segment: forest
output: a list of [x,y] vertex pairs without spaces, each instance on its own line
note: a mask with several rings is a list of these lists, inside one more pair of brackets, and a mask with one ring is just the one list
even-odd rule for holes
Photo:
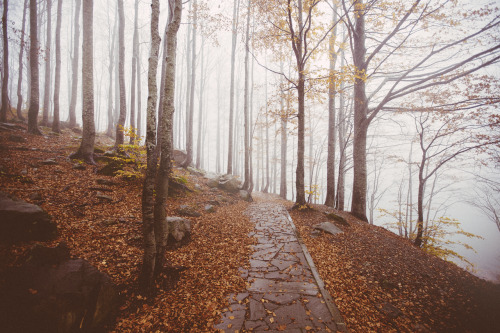
[[[500,323],[494,314],[500,307],[500,76],[500,10],[497,1],[445,0],[167,0],[2,0],[0,146],[0,261],[1,326],[12,332],[263,331],[449,331],[496,332]],[[76,266],[90,276],[80,284],[99,282],[97,291],[66,300],[58,279]]]

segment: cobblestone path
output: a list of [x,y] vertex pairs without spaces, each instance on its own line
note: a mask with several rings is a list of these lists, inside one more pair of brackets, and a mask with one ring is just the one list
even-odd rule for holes
[[250,270],[242,270],[242,276],[247,279],[247,291],[236,295],[229,295],[230,306],[222,314],[222,322],[214,327],[225,332],[247,331],[260,332],[326,332],[347,331],[342,319],[330,297],[325,290],[307,251],[297,237],[294,225],[287,211],[280,204],[267,202],[258,202],[252,204],[246,212],[255,226],[255,230],[250,236],[256,237],[257,241],[250,259]]

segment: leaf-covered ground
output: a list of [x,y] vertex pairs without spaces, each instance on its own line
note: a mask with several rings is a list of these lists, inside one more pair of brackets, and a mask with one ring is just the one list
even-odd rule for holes
[[[187,204],[203,214],[199,218],[191,218],[193,229],[191,244],[176,250],[168,251],[167,258],[171,265],[180,268],[179,279],[175,287],[171,278],[164,278],[158,285],[158,293],[150,299],[141,296],[137,291],[137,279],[142,257],[141,214],[141,181],[129,181],[97,175],[95,167],[87,166],[85,170],[73,170],[74,163],[68,159],[69,154],[75,151],[80,141],[78,134],[67,130],[61,135],[51,135],[47,129],[45,137],[28,135],[24,131],[0,132],[0,190],[43,207],[58,224],[59,238],[44,245],[53,246],[60,242],[67,242],[73,256],[87,259],[100,270],[107,273],[120,288],[122,303],[117,321],[109,325],[109,330],[115,332],[188,332],[211,331],[213,324],[220,316],[220,310],[227,306],[226,295],[245,289],[245,282],[239,275],[238,268],[247,265],[252,239],[247,236],[253,227],[243,213],[248,204],[234,196],[218,190],[212,190],[204,185],[204,179],[177,169],[176,174],[189,180],[187,184],[192,190],[198,183],[202,188],[168,200],[167,214],[172,216],[180,205]],[[15,265],[35,242],[31,242],[9,247],[0,247],[0,265]],[[204,212],[205,205],[214,200],[220,203],[213,213]],[[96,146],[104,148],[113,142],[105,137],[98,137]],[[98,185],[96,179],[112,180],[117,185]],[[42,162],[50,158],[56,159],[57,165],[43,165]],[[97,198],[98,192],[112,198],[111,200]]]
[[311,238],[312,225],[328,220],[322,212],[327,211],[326,207],[317,205],[313,211],[302,211],[292,210],[290,213],[329,291],[352,332],[500,332],[500,285],[495,285],[480,279],[453,264],[427,254],[398,236],[380,227],[373,226],[360,222],[348,214],[336,212],[349,222],[349,227],[339,226],[345,232],[335,236],[323,233],[317,238]]

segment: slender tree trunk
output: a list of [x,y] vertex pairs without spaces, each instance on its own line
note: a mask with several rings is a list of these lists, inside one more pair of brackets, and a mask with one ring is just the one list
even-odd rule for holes
[[141,57],[140,50],[140,43],[138,46],[138,57],[136,58],[137,64],[137,138],[141,139],[142,130],[141,132],[142,124],[142,109],[141,111],[142,105],[141,100],[142,96],[141,85],[141,70],[140,61]]
[[171,172],[172,128],[172,123],[174,111],[174,107],[176,67],[177,35],[181,20],[182,8],[182,0],[169,0],[170,11],[169,12],[169,22],[166,35],[167,47],[167,52],[166,56],[167,62],[165,88],[165,101],[163,107],[163,121],[160,127],[159,137],[162,147],[160,162],[156,183],[156,196],[154,212],[155,216],[156,259],[155,268],[155,273],[158,274],[164,265],[164,256],[167,240],[167,233],[165,220],[166,216],[165,206],[168,194],[169,178]]
[[1,95],[2,103],[0,113],[0,121],[6,122],[7,118],[7,112],[10,106],[8,95],[8,80],[9,76],[8,59],[8,33],[7,29],[8,7],[8,0],[3,0],[2,30],[3,32],[3,67],[2,90]]
[[154,285],[155,268],[156,258],[156,243],[154,221],[154,203],[155,179],[158,161],[155,157],[156,136],[156,115],[157,89],[156,76],[158,65],[158,61],[159,47],[161,39],[158,31],[159,19],[159,0],[152,0],[151,29],[151,46],[148,69],[148,90],[146,134],[147,168],[143,186],[142,201],[142,211],[143,223],[142,227],[144,252],[142,266],[139,281],[141,289],[145,292],[149,292]]
[[[192,33],[191,34],[192,29],[192,25],[188,23],[188,27],[186,37],[186,77],[187,81],[186,84],[185,99],[186,103],[185,116],[185,138],[187,138],[187,130],[189,126],[190,99],[191,85],[191,43],[190,41]],[[189,1],[189,13],[192,9],[192,1]],[[185,141],[185,148],[187,151],[187,145],[186,139]]]
[[[337,190],[336,203],[336,209],[342,211],[344,210],[345,194],[345,170],[346,158],[345,154],[347,147],[347,139],[345,138],[346,134],[347,120],[345,106],[345,91],[344,93],[345,85],[345,81],[341,80],[340,86],[339,107],[338,126],[339,148],[339,155],[338,178]],[[344,70],[345,61],[344,56],[344,52],[342,51],[340,56],[341,58],[341,68],[343,72]]]
[[229,117],[228,144],[228,157],[227,174],[232,174],[233,172],[233,133],[234,111],[234,86],[235,62],[236,50],[237,34],[238,18],[239,0],[234,0],[233,9],[232,37],[231,58],[230,96]]
[[80,16],[81,0],[76,0],[75,16],[74,23],[74,46],[72,64],[72,84],[71,97],[69,111],[69,127],[72,128],[76,126],[76,106],[77,100],[78,78],[78,71],[79,55],[80,41],[79,43],[80,35],[80,29],[79,20]]
[[244,179],[243,190],[249,190],[251,182],[250,173],[250,145],[249,138],[250,134],[249,105],[249,51],[250,33],[249,35],[250,24],[251,4],[248,0],[247,7],[247,22],[246,26],[245,47],[244,74],[245,75],[244,82],[244,156]]
[[47,6],[47,22],[45,59],[45,81],[44,94],[43,115],[42,122],[43,126],[47,126],[49,121],[50,98],[51,76],[51,41],[52,33],[51,35],[52,9],[52,0],[46,0]]
[[125,24],[125,20],[123,4],[123,0],[118,0],[119,31],[119,36],[118,40],[119,46],[119,54],[118,71],[120,102],[120,109],[119,116],[116,128],[115,141],[115,150],[120,151],[120,145],[124,144],[124,129],[126,117],[126,94],[124,66],[125,64],[125,41],[124,36]]
[[82,21],[85,22],[83,29],[82,60],[82,115],[83,131],[81,145],[77,152],[70,157],[74,158],[80,158],[91,164],[95,164],[93,157],[95,137],[94,108],[94,83],[93,76],[94,72],[93,65],[93,0],[83,0],[82,15]]
[[194,12],[193,17],[192,40],[191,71],[192,69],[191,78],[190,92],[189,105],[189,109],[187,126],[186,133],[186,148],[187,156],[185,161],[182,167],[187,167],[191,165],[193,160],[193,129],[194,107],[195,84],[196,80],[196,43],[197,21],[197,2],[198,1],[194,0],[193,7]]
[[200,76],[201,76],[199,92],[198,126],[197,149],[196,164],[196,168],[200,169],[202,161],[202,139],[201,139],[203,135],[202,131],[203,119],[203,94],[205,83],[206,78],[204,74],[204,44],[205,42],[204,35],[202,35],[201,58],[200,60],[201,64]]
[[[423,206],[425,186],[428,177],[424,177],[424,172],[426,165],[427,155],[425,150],[422,150],[422,156],[421,161],[419,165],[418,184],[417,209],[417,233],[414,242],[415,246],[421,247],[423,243],[424,219],[424,211]],[[420,139],[423,143],[422,133]]]
[[36,0],[30,0],[30,76],[31,80],[30,99],[30,104],[28,114],[28,132],[32,134],[41,134],[41,133],[38,127],[39,99],[39,82],[38,59],[38,45],[37,32],[38,28],[37,15],[37,5]]
[[20,49],[19,56],[19,68],[18,72],[19,74],[18,78],[17,93],[18,100],[17,101],[17,116],[20,121],[26,121],[22,114],[22,106],[23,102],[22,89],[23,67],[23,54],[25,47],[25,29],[26,13],[28,5],[28,0],[24,1],[23,13],[21,33]]
[[[368,221],[366,215],[367,179],[366,150],[367,132],[369,123],[367,117],[368,107],[367,103],[365,79],[360,77],[356,77],[354,85],[354,133],[353,156],[353,166],[354,172],[351,210],[353,215],[364,221]],[[365,58],[366,53],[365,40],[365,25],[363,4],[363,0],[357,0],[355,5],[361,8],[356,10],[355,21],[355,30],[353,34],[353,60],[356,70],[361,73],[366,73],[367,65]]]
[[305,84],[305,80],[303,72],[303,68],[299,67],[299,74],[297,90],[298,94],[298,112],[297,116],[298,120],[298,133],[297,156],[296,179],[296,204],[301,205],[305,205],[305,189],[304,178],[305,174],[304,169],[305,141]]
[[[329,77],[328,81],[329,85],[328,98],[329,98],[328,107],[329,116],[328,131],[328,144],[327,167],[327,192],[325,202],[326,206],[334,207],[335,203],[335,159],[336,137],[336,112],[335,107],[336,87],[335,68],[337,57],[335,51],[335,43],[337,31],[336,24],[334,30],[332,30],[329,41],[329,56],[330,60]],[[337,21],[337,6],[334,4],[333,11],[332,25]]]
[[56,45],[56,59],[55,72],[54,95],[54,116],[52,126],[52,131],[60,134],[60,121],[59,98],[60,86],[61,64],[61,43],[60,38],[61,30],[62,8],[62,0],[58,0],[57,7],[57,15],[55,43]]
[[[131,92],[130,113],[130,126],[135,133],[136,130],[135,117],[136,117],[135,113],[136,101],[136,83],[137,69],[138,47],[138,0],[135,0],[135,12],[134,27],[133,42],[132,65]],[[132,135],[130,138],[130,144],[135,144],[135,136]]]
[[113,86],[114,66],[114,62],[115,58],[114,54],[115,46],[116,29],[117,21],[115,15],[115,20],[113,28],[113,33],[109,51],[109,63],[108,68],[109,80],[108,95],[107,126],[106,134],[109,138],[113,136],[114,123],[113,106]]

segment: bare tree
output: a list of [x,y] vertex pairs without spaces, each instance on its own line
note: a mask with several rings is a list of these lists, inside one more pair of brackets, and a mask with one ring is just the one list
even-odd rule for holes
[[36,0],[30,0],[30,80],[31,84],[30,95],[30,104],[28,114],[28,132],[32,134],[41,134],[41,133],[38,127],[39,99],[39,81],[38,58],[38,54],[37,23],[37,5]]
[[4,0],[3,3],[2,28],[3,34],[3,74],[1,98],[2,102],[0,113],[0,121],[6,122],[7,118],[7,111],[10,106],[8,95],[8,80],[9,76],[8,59],[8,33],[7,28],[8,6],[8,0]]
[[115,47],[116,27],[117,23],[116,14],[115,16],[112,37],[109,49],[109,62],[108,66],[109,80],[108,95],[107,126],[107,130],[106,132],[107,136],[112,137],[113,135],[114,124],[113,105],[113,82],[115,58],[114,53]]
[[47,126],[49,121],[50,98],[51,76],[51,53],[52,23],[52,0],[46,0],[47,8],[46,7],[47,13],[46,40],[45,59],[45,78],[44,97],[42,123],[43,126]]
[[23,61],[23,55],[25,47],[25,29],[26,13],[28,6],[28,0],[25,0],[24,2],[22,22],[20,47],[19,56],[18,82],[17,87],[17,116],[19,120],[23,121],[25,120],[22,114],[22,107],[23,101],[22,90],[23,68],[24,70]]
[[115,136],[115,150],[120,150],[120,145],[124,144],[124,129],[126,117],[126,106],[125,75],[124,71],[125,59],[125,41],[124,36],[125,24],[125,20],[123,4],[123,0],[118,0],[119,32],[119,36],[118,40],[119,48],[118,57],[119,55],[118,68],[118,76],[120,108],[119,115],[116,127]]
[[[136,100],[136,79],[138,68],[137,69],[138,49],[139,44],[138,37],[138,5],[139,1],[137,0],[135,2],[135,13],[134,26],[133,41],[132,64],[131,92],[130,113],[130,127],[134,130],[136,126],[135,120],[136,114],[135,116]],[[135,136],[130,136],[130,144],[135,144]]]
[[82,60],[82,119],[83,127],[82,140],[79,148],[76,153],[72,154],[70,158],[80,158],[90,164],[95,164],[93,157],[94,150],[95,136],[94,109],[94,81],[93,76],[94,72],[93,61],[93,0],[83,0],[82,13],[82,21],[85,22],[83,27]]
[[76,127],[76,106],[77,100],[78,78],[79,55],[80,41],[79,43],[80,35],[80,29],[79,20],[80,16],[81,0],[76,0],[75,16],[74,23],[74,44],[72,64],[71,97],[69,111],[69,127]]
[[233,7],[232,37],[231,56],[230,98],[229,115],[228,145],[228,155],[227,174],[233,174],[233,140],[234,106],[234,86],[235,60],[236,52],[237,34],[238,20],[239,0],[234,0]]
[[245,43],[244,78],[244,180],[243,189],[249,190],[252,182],[250,172],[250,130],[249,107],[249,57],[250,27],[251,5],[250,0],[247,3],[247,17],[246,28]]
[[58,0],[57,7],[57,15],[55,43],[56,45],[56,59],[55,72],[54,95],[54,114],[52,126],[52,131],[60,134],[60,121],[59,98],[60,87],[61,65],[61,40],[60,36],[61,32],[62,5],[62,0]]

